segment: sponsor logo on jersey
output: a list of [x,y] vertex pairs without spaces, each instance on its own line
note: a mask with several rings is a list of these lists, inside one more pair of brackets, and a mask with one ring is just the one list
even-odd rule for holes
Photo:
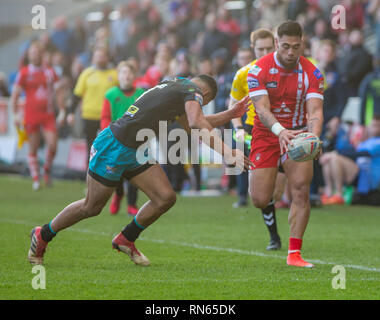
[[96,155],[97,151],[94,147],[95,146],[91,146],[90,155],[89,160],[90,162],[95,155]]
[[276,68],[271,68],[269,71],[270,74],[276,74],[280,71]]
[[315,69],[313,73],[317,79],[321,79],[323,75],[322,74],[318,69]]
[[197,93],[195,93],[195,99],[202,107],[203,105],[203,99],[202,95],[201,95]]
[[277,88],[277,81],[270,81],[272,82],[267,82],[266,84],[266,88]]
[[259,74],[262,69],[258,66],[256,65],[254,65],[249,71],[249,73],[251,73],[256,76]]
[[117,168],[106,165],[106,173],[112,174],[113,173],[117,170],[115,169]]
[[134,117],[134,116],[139,110],[139,108],[133,105],[131,105],[127,110],[125,114],[130,116],[133,117]]
[[281,106],[278,108],[274,108],[272,109],[274,113],[278,113],[283,112],[290,113],[291,111],[287,106],[285,103],[286,102],[282,102]]
[[259,87],[259,85],[260,85],[258,80],[257,79],[252,77],[248,77],[247,80],[249,89],[251,89]]
[[303,70],[301,69],[296,69],[295,68],[294,73],[298,73],[297,74],[303,73]]

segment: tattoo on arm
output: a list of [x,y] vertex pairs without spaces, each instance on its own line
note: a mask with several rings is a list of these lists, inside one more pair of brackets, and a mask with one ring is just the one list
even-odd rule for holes
[[[277,122],[277,120],[273,114],[270,110],[270,105],[268,100],[267,100],[261,105],[256,105],[256,112],[258,115],[260,120],[268,129],[272,129],[273,124]],[[259,96],[255,96],[251,98],[253,103],[255,104],[255,102],[259,101],[263,96],[261,95]]]
[[319,132],[314,132],[316,131],[314,130],[318,129],[318,131],[320,131],[319,129],[321,126],[321,121],[318,117],[314,117],[307,120],[309,121],[307,123],[308,131],[314,133],[318,135],[321,133]]

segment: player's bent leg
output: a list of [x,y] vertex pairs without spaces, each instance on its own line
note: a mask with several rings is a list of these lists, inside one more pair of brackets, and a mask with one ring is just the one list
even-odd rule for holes
[[134,242],[139,237],[140,233],[155,221],[164,213],[168,211],[176,202],[176,195],[166,175],[160,165],[156,164],[130,179],[130,182],[145,193],[149,199],[140,209],[132,221],[113,239],[112,244],[113,248],[126,253],[135,264],[146,266],[150,264],[149,260],[136,248]]
[[310,200],[309,202],[310,185],[313,174],[313,161],[299,162],[295,162],[289,159],[283,165],[285,172],[287,176],[292,197],[292,202],[289,215],[290,232],[289,245],[287,264],[290,265],[302,267],[313,267],[313,265],[303,260],[301,256],[302,241],[304,233],[306,229],[310,214]]
[[281,249],[281,240],[277,230],[277,226],[275,210],[273,198],[273,194],[275,186],[278,169],[276,166],[272,168],[262,168],[256,169],[250,173],[250,179],[249,183],[250,187],[250,194],[253,204],[257,207],[261,209],[262,215],[266,226],[270,235],[270,241],[266,249],[269,250],[277,250]]
[[257,208],[263,209],[269,204],[272,198],[274,190],[278,169],[277,166],[272,168],[262,168],[256,169],[250,172],[249,179],[249,192],[253,205]]
[[168,211],[176,202],[176,194],[171,185],[165,173],[159,164],[155,164],[145,171],[134,177],[129,181],[135,186],[146,194],[150,200],[141,207],[136,217],[137,220],[142,226],[147,227],[159,218],[164,213]]
[[59,232],[71,226],[84,219],[98,215],[106,204],[113,192],[114,188],[106,186],[97,181],[88,174],[87,180],[88,190],[86,198],[72,203],[66,207],[49,223],[41,227],[39,226],[32,230],[31,239],[31,245],[28,256],[30,262],[36,264],[42,264],[45,250],[47,245],[55,236]]

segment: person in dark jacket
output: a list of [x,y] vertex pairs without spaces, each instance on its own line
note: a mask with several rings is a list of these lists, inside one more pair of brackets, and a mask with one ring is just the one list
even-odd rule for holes
[[226,48],[228,51],[229,56],[230,54],[230,44],[229,37],[225,34],[217,30],[217,20],[215,14],[211,13],[206,16],[206,30],[203,43],[201,50],[201,56],[210,58],[215,51],[220,48]]
[[340,71],[343,77],[343,81],[346,86],[347,98],[350,97],[357,96],[359,86],[366,74],[372,71],[372,57],[364,47],[363,44],[363,33],[359,30],[355,29],[350,32],[349,39],[350,47],[342,59],[342,62],[340,66]]

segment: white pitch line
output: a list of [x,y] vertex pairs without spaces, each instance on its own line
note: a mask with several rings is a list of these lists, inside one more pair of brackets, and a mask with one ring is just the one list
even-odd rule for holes
[[[275,258],[285,260],[287,256],[283,256],[272,254],[270,254],[254,251],[245,250],[233,248],[215,247],[216,246],[202,245],[198,244],[167,240],[140,237],[139,240],[144,241],[163,244],[169,244],[173,245],[193,248],[203,250],[209,250],[221,252],[226,252],[247,255],[264,257]],[[380,268],[370,267],[358,265],[350,264],[343,264],[335,262],[329,262],[316,259],[312,260],[308,259],[309,262],[317,264],[326,265],[341,265],[346,268],[356,269],[358,270],[365,271],[376,272],[380,273]],[[72,228],[69,230],[73,231],[83,233],[106,236],[110,236],[110,233],[102,232],[96,232],[91,230],[85,229]],[[0,219],[0,221],[5,222],[16,224],[29,225],[34,226],[38,225],[38,224],[27,221],[7,219]]]

